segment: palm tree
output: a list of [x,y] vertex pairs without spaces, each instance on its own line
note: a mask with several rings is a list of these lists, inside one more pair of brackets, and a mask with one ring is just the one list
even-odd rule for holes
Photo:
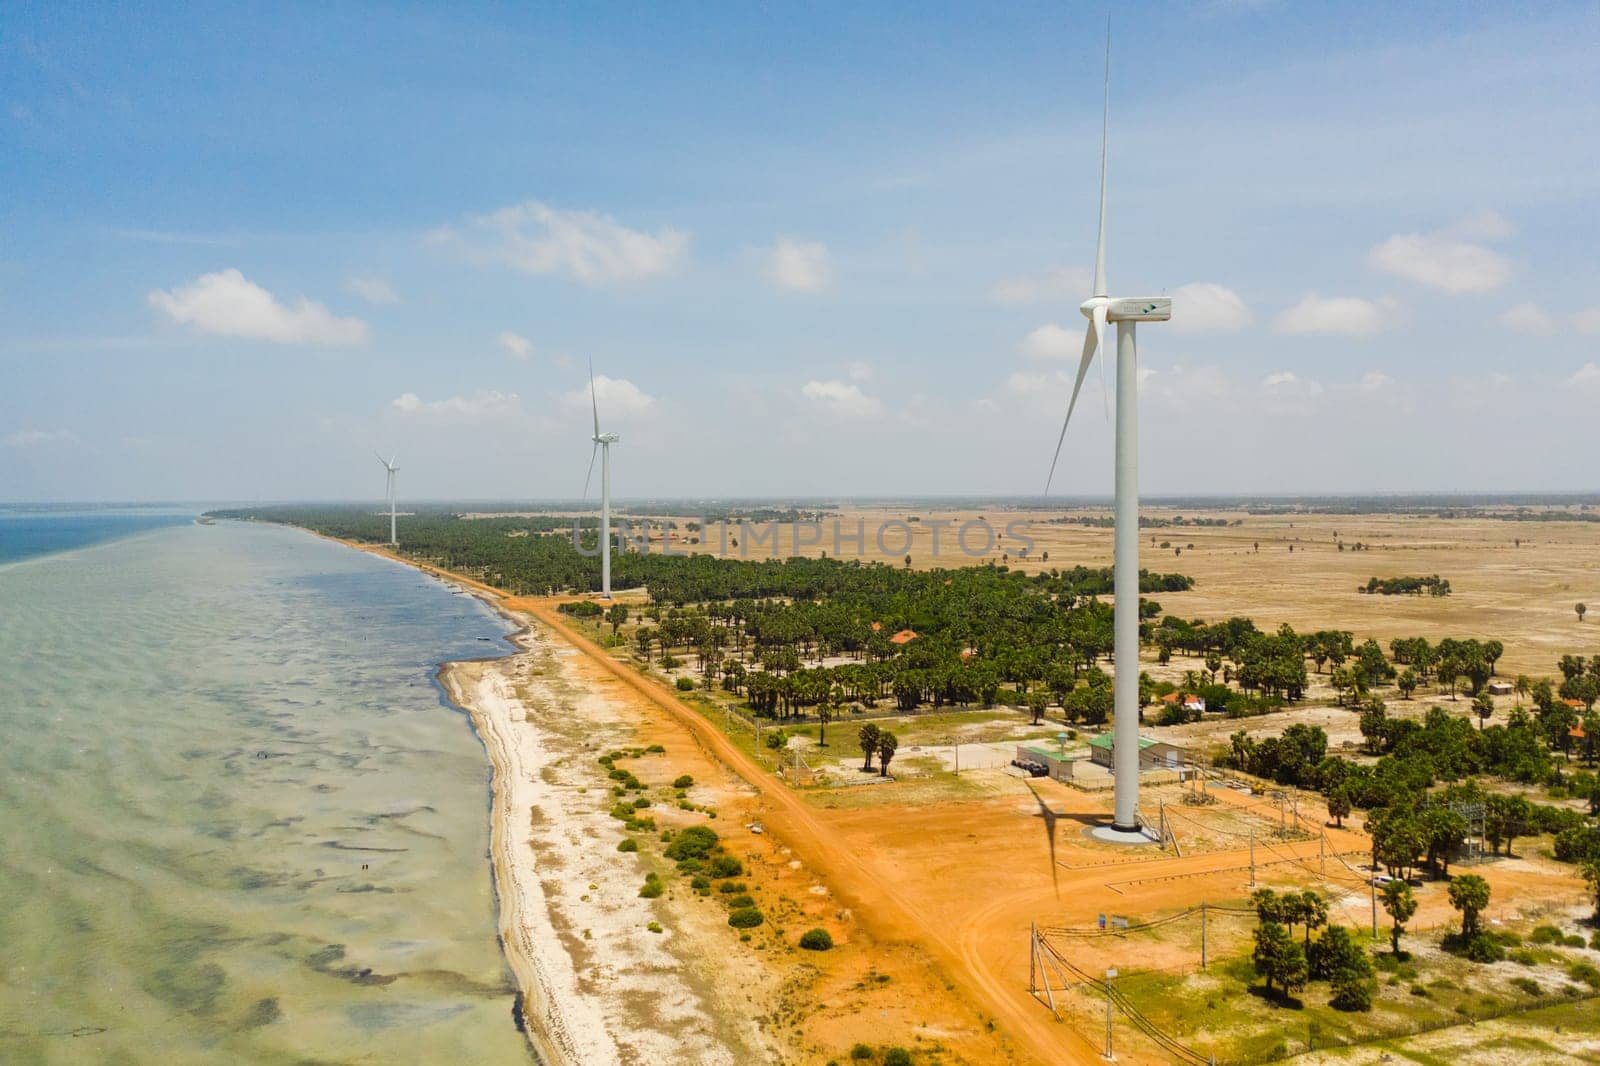
[[871,769],[871,762],[873,755],[877,753],[882,733],[877,725],[870,722],[862,725],[858,733],[858,742],[865,755],[863,771],[868,773]]
[[835,716],[835,692],[830,692],[829,701],[819,706],[817,712],[819,723],[819,738],[818,747],[826,747],[826,726]]
[[882,731],[879,735],[877,743],[877,751],[880,761],[880,776],[887,776],[887,768],[896,751],[898,744],[897,738],[891,731]]

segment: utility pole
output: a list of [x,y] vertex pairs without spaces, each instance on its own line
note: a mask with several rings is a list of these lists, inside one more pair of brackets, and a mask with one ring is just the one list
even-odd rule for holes
[[1105,1047],[1104,1058],[1108,1061],[1115,1061],[1113,1045],[1113,1014],[1112,981],[1118,974],[1117,969],[1108,969],[1105,976],[1106,998]]
[[1203,900],[1200,906],[1201,916],[1201,929],[1200,948],[1201,958],[1200,962],[1202,971],[1206,970],[1207,962],[1207,913],[1206,904]]
[[1322,880],[1326,883],[1326,860],[1325,849],[1326,839],[1325,832],[1319,836],[1319,853],[1320,875]]
[[1252,830],[1249,840],[1250,850],[1249,856],[1250,868],[1250,878],[1249,887],[1254,888],[1256,884],[1255,871],[1254,834]]
[[1374,872],[1369,881],[1371,900],[1371,936],[1375,941],[1378,935],[1377,920],[1376,885],[1377,876],[1376,871],[1376,867],[1374,867]]

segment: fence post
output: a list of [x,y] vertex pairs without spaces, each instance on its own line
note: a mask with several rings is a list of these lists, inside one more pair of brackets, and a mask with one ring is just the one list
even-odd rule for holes
[[1256,884],[1255,869],[1254,836],[1253,830],[1250,835],[1250,876],[1249,887],[1254,888]]
[[1106,999],[1106,1040],[1104,1058],[1109,1061],[1115,1061],[1113,1045],[1113,1004],[1112,981],[1117,975],[1117,969],[1107,969],[1105,977]]

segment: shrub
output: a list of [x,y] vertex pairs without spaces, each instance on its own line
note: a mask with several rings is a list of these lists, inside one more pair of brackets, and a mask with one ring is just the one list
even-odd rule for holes
[[693,691],[695,687],[695,683],[692,679],[685,677],[680,677],[676,680],[675,684],[678,691],[686,692]]
[[753,898],[747,894],[739,894],[726,901],[727,905],[732,909],[738,909],[752,907],[755,905]]
[[658,898],[663,894],[664,886],[658,875],[651,873],[647,877],[639,892],[639,897],[649,899]]
[[1523,966],[1531,967],[1539,965],[1539,959],[1532,951],[1525,949],[1518,949],[1509,954],[1510,961]]
[[1527,977],[1517,977],[1512,980],[1511,984],[1522,992],[1532,996],[1537,996],[1541,994],[1541,989],[1538,983],[1532,979]]
[[1505,957],[1505,949],[1501,940],[1493,934],[1482,932],[1467,937],[1457,933],[1445,937],[1441,945],[1447,952],[1461,956],[1477,963],[1492,963],[1502,961]]
[[1429,991],[1422,984],[1413,984],[1410,988],[1410,995],[1418,997],[1427,998],[1431,997]]
[[1554,926],[1544,924],[1535,928],[1529,937],[1529,941],[1534,944],[1557,944],[1563,941],[1564,935],[1561,930]]
[[683,774],[676,778],[672,783],[672,787],[679,789],[686,789],[692,786],[695,782],[690,774]]
[[1577,948],[1584,948],[1586,944],[1585,940],[1581,934],[1573,934],[1564,937],[1562,941],[1563,946]]
[[632,806],[637,810],[645,809],[651,806],[651,801],[643,797],[639,797],[634,800]]
[[882,1061],[885,1066],[912,1066],[912,1059],[909,1051],[901,1047],[892,1047],[886,1050]]
[[870,1047],[862,1043],[856,1043],[851,1049],[850,1054],[851,1060],[862,1061],[870,1060],[873,1056],[873,1053]]
[[718,844],[717,833],[705,826],[692,826],[678,833],[668,846],[665,853],[667,857],[676,860],[705,858]]
[[1576,962],[1566,971],[1572,979],[1588,985],[1591,989],[1600,990],[1600,970],[1588,962]]
[[731,912],[728,919],[728,923],[732,928],[745,929],[757,927],[764,922],[764,916],[755,906],[745,906]]
[[702,868],[702,863],[697,859],[683,859],[677,864],[677,868],[681,873],[692,874],[698,873]]
[[616,846],[619,852],[638,852],[638,845],[637,841],[631,838],[625,838]]
[[653,754],[664,754],[665,750],[664,746],[657,744],[651,744],[648,748],[644,749],[646,753]]
[[631,820],[635,817],[635,810],[631,804],[619,802],[612,807],[610,811],[611,817],[626,821]]
[[710,875],[717,878],[729,878],[738,876],[743,873],[742,863],[738,859],[728,855],[719,855],[712,859],[709,866]]
[[829,950],[834,946],[831,936],[825,929],[813,928],[802,935],[799,941],[799,946],[803,949],[811,951],[824,951]]
[[743,882],[727,881],[720,885],[718,891],[724,894],[734,894],[746,892],[747,887]]
[[1333,973],[1330,983],[1330,989],[1333,994],[1329,1005],[1340,1011],[1367,1011],[1371,1009],[1375,982],[1356,968],[1342,968]]

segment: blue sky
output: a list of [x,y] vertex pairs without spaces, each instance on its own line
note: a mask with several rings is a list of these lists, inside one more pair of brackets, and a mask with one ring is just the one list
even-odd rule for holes
[[[1038,492],[1064,409],[1093,258],[1104,5],[546,5],[138,7],[10,3],[0,30],[0,499],[356,498],[382,493],[375,449],[400,451],[401,494],[415,497],[571,497],[580,490],[589,452],[585,361],[594,360],[621,496]],[[1593,4],[1392,6],[1201,2],[1117,6],[1114,33],[1108,265],[1114,295],[1173,294],[1174,322],[1141,330],[1143,484],[1149,493],[1598,489],[1593,443],[1600,398],[1600,9]],[[1111,440],[1096,376],[1067,440],[1058,493],[1104,493],[1111,487]]]

